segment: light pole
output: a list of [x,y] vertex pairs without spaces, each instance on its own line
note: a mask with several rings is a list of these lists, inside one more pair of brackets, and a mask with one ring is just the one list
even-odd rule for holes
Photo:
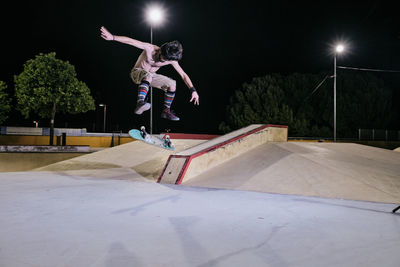
[[337,68],[336,63],[337,54],[339,54],[343,52],[344,48],[344,46],[340,44],[338,44],[335,49],[334,58],[334,76],[333,74],[334,82],[334,142],[336,142],[336,131],[337,127],[336,124],[336,76],[337,76],[336,72]]
[[[163,22],[164,18],[164,14],[163,10],[160,6],[154,5],[147,7],[147,11],[146,14],[147,20],[150,25],[150,43],[153,44],[153,27],[160,25]],[[150,135],[152,134],[153,130],[153,108],[152,110],[153,100],[152,87],[150,87],[150,101],[151,105],[150,110]]]
[[150,5],[147,9],[147,13],[146,14],[148,22],[150,25],[150,33],[151,43],[153,43],[153,30],[152,32],[153,27],[160,25],[163,22],[164,18],[164,13],[163,9],[159,6],[155,5],[151,6]]
[[103,119],[103,132],[106,132],[106,111],[107,105],[105,104],[99,104],[100,107],[103,107],[103,114],[104,112]]

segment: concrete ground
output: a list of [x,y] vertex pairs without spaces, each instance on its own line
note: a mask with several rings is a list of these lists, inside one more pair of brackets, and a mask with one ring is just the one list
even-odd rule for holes
[[[350,144],[346,146],[284,143],[261,146],[227,163],[232,165],[220,165],[206,175],[180,186],[154,183],[169,153],[138,141],[57,163],[29,172],[0,173],[0,267],[93,266],[323,266],[400,266],[400,214],[390,212],[400,204],[395,200],[400,177],[398,153],[381,149],[371,151],[363,146]],[[379,191],[383,200],[363,201],[338,199],[332,192],[353,192],[357,196],[360,183],[365,188],[375,188],[371,192]],[[264,189],[268,181],[278,183],[280,176],[281,190],[290,188],[304,191],[288,192],[257,192],[256,185]],[[215,186],[219,179],[227,187]],[[189,145],[182,142],[178,147],[182,149]],[[319,193],[318,197],[310,196],[313,192]],[[229,182],[230,175],[235,182]]]
[[146,180],[138,174],[129,180],[97,179],[79,176],[37,172],[25,173],[0,173],[0,266],[8,267],[103,266],[111,267],[126,266],[379,266],[400,266],[400,215],[390,213],[394,206],[390,204],[341,200],[242,191],[222,190],[158,184]]

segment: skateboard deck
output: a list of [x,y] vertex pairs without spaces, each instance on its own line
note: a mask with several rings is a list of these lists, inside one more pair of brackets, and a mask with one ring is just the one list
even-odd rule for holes
[[134,139],[153,145],[166,149],[171,150],[173,151],[175,148],[172,143],[169,139],[169,136],[165,139],[147,134],[143,126],[142,126],[141,130],[133,129],[129,131],[129,135]]

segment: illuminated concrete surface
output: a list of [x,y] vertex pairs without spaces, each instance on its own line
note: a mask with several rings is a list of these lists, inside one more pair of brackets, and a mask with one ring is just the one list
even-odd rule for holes
[[33,266],[114,266],[323,266],[398,266],[400,259],[400,215],[390,213],[394,206],[390,204],[271,194],[246,191],[218,190],[161,184],[150,182],[138,174],[132,175],[130,180],[108,179],[96,179],[80,176],[40,172],[0,173],[0,266],[8,267]]
[[291,194],[366,201],[394,203],[400,203],[400,153],[384,149],[349,143],[315,143],[289,142],[287,143],[268,143],[260,146],[238,157],[207,171],[183,184],[189,186],[201,186],[215,188],[258,191],[272,193]]
[[84,155],[84,153],[24,153],[0,153],[0,172],[28,171],[33,169],[42,167],[58,162]]
[[219,165],[243,154],[263,144],[270,142],[287,142],[288,138],[288,126],[253,124],[208,141],[189,148],[170,156],[167,161],[166,166],[160,177],[159,182],[163,183],[178,184],[189,180],[194,177]]
[[[155,180],[169,154],[165,151],[139,142],[138,141],[57,163],[29,172],[0,173],[0,267],[36,266],[94,266],[313,266],[398,266],[400,261],[400,214],[390,212],[400,204],[395,199],[398,188],[398,152],[350,144],[286,143],[269,143],[258,147],[194,178],[184,185],[158,184]],[[353,192],[356,197],[359,187],[368,189],[372,197],[379,197],[378,202],[335,199],[337,192]],[[267,193],[262,190],[273,180],[280,191]],[[193,145],[182,141],[180,149]],[[318,192],[320,197],[304,196]]]
[[108,178],[117,176],[121,178],[127,179],[137,173],[150,180],[157,180],[160,175],[169,155],[180,151],[203,142],[205,140],[173,140],[175,147],[175,151],[166,150],[140,141],[136,141],[82,156],[59,162],[43,167],[35,169],[35,171],[61,172],[75,175],[99,177]]

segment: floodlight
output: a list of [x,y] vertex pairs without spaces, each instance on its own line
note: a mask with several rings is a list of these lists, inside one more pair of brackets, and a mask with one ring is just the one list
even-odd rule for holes
[[344,50],[344,46],[340,44],[336,46],[336,52],[339,53],[343,52]]
[[157,6],[152,6],[147,9],[147,18],[149,22],[152,26],[157,25],[158,25],[163,22],[164,17],[164,13],[161,7]]

